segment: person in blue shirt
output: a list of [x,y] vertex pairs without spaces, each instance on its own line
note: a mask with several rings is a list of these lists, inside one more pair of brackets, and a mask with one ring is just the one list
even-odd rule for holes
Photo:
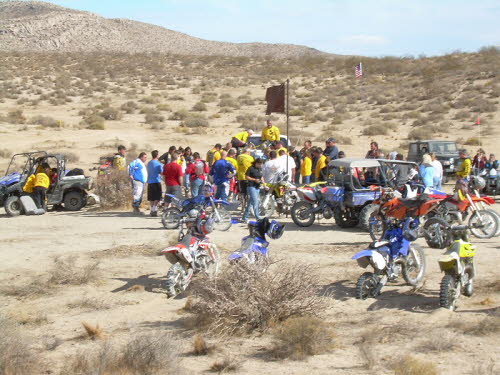
[[226,160],[227,152],[223,151],[221,154],[221,159],[217,160],[212,167],[210,173],[216,186],[216,192],[215,199],[227,200],[227,197],[229,189],[229,183],[235,172],[235,168],[230,162]]
[[158,216],[157,210],[159,202],[162,200],[162,195],[161,174],[163,170],[163,164],[158,160],[159,154],[158,150],[151,151],[152,159],[147,165],[147,171],[148,177],[147,181],[148,185],[147,192],[147,198],[150,203],[151,209],[150,216],[154,217]]
[[133,207],[134,213],[141,213],[140,209],[139,209],[142,202],[142,198],[144,190],[144,186],[148,179],[147,169],[144,163],[145,163],[147,159],[147,155],[145,152],[141,152],[138,157],[138,158],[131,162],[128,168],[129,176],[132,182],[133,196]]
[[434,176],[434,168],[432,165],[432,159],[430,155],[428,154],[424,154],[422,163],[420,166],[420,174],[422,178],[424,184],[426,188],[432,188],[434,184],[433,178]]

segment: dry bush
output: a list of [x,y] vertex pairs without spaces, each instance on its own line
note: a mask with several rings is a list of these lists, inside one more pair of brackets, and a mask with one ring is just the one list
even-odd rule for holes
[[446,331],[442,332],[433,332],[430,337],[425,340],[419,344],[416,348],[419,352],[439,352],[452,351],[460,347],[457,335]]
[[165,117],[162,115],[150,113],[149,113],[145,115],[145,122],[149,124],[151,124],[165,121]]
[[10,320],[0,315],[0,374],[11,375],[30,375],[36,373],[39,368],[39,357],[30,345],[30,340],[23,335],[16,324]]
[[220,374],[224,373],[237,371],[241,366],[241,362],[236,358],[232,356],[228,355],[227,355],[220,359],[217,360],[211,365],[210,370],[211,372],[215,372]]
[[110,174],[97,178],[95,187],[96,193],[100,198],[101,207],[105,209],[118,208],[130,208],[132,201],[132,188],[129,177],[126,172],[113,170]]
[[62,375],[70,374],[75,375],[103,374],[116,375],[173,375],[179,373],[178,356],[178,343],[171,334],[162,332],[156,332],[153,334],[144,334],[133,336],[123,345],[109,341],[103,342],[97,350],[81,352],[73,357],[67,358],[66,365],[58,374]]
[[193,287],[195,299],[190,311],[194,314],[194,322],[197,326],[218,334],[234,334],[241,332],[267,329],[270,325],[284,321],[292,317],[308,315],[316,316],[320,314],[325,304],[324,299],[318,295],[319,276],[313,266],[280,262],[280,266],[263,273],[261,268],[244,265],[235,265],[224,270],[214,279],[209,282],[200,279]]
[[39,125],[43,127],[56,128],[58,128],[62,126],[62,121],[59,121],[49,116],[36,116],[32,118],[29,120],[30,124],[34,124]]
[[111,305],[103,300],[96,297],[91,297],[85,296],[80,299],[72,301],[66,305],[68,308],[75,309],[80,309],[88,311],[103,310],[110,309]]
[[382,124],[376,124],[372,125],[367,126],[369,127],[364,128],[362,134],[368,136],[382,135],[386,135],[390,132],[386,125]]
[[93,130],[104,130],[105,128],[104,118],[100,116],[96,115],[91,115],[86,117],[85,117],[81,123],[84,126],[88,129]]
[[190,112],[185,109],[180,109],[172,114],[168,119],[171,120],[183,120],[191,114],[188,113]]
[[9,114],[4,118],[4,121],[14,124],[23,124],[26,122],[26,118],[23,113],[23,110],[14,110],[7,113]]
[[194,111],[200,112],[205,111],[207,111],[207,107],[205,103],[201,102],[199,102],[195,104],[192,109]]
[[462,333],[465,334],[477,336],[485,336],[493,334],[497,334],[500,330],[500,316],[486,316],[475,322],[468,322],[461,320],[454,320],[449,323],[447,327],[457,330]]
[[208,120],[201,116],[196,116],[192,114],[190,116],[186,118],[181,122],[181,126],[192,128],[208,127],[210,125],[209,124]]
[[78,154],[74,152],[67,151],[65,152],[58,152],[63,155],[67,162],[71,163],[78,162],[79,160],[79,156]]
[[12,155],[12,151],[11,151],[7,149],[0,149],[0,158],[10,158]]
[[479,375],[494,375],[498,374],[498,371],[496,370],[495,361],[492,359],[489,360],[491,361],[487,364],[474,364],[474,365],[470,373],[470,374]]
[[464,144],[467,145],[476,146],[480,146],[482,145],[482,141],[477,137],[471,137],[466,140]]
[[213,348],[209,347],[209,346],[205,340],[201,335],[195,335],[193,341],[193,349],[192,353],[195,355],[199,356],[203,355],[207,355]]
[[48,273],[49,277],[48,280],[48,285],[82,285],[97,281],[100,277],[99,262],[95,261],[84,265],[76,265],[77,256],[59,257],[60,256],[54,258],[54,263]]
[[123,115],[119,109],[108,107],[110,108],[105,108],[103,111],[98,114],[99,116],[106,120],[119,120],[123,118]]
[[106,335],[103,329],[97,324],[94,326],[86,322],[82,322],[82,325],[89,339],[94,340],[99,339],[103,339],[107,336]]
[[32,309],[29,307],[24,307],[21,309],[19,309],[10,313],[9,316],[10,319],[21,325],[26,325],[37,326],[44,325],[49,323],[49,321],[46,314],[38,310]]
[[158,104],[156,107],[157,110],[159,111],[170,112],[172,111],[171,107],[167,104]]
[[133,114],[138,107],[137,103],[133,101],[127,101],[127,102],[121,105],[120,109],[126,113],[129,114]]
[[290,318],[275,329],[274,336],[275,342],[271,352],[274,357],[281,359],[290,358],[294,360],[302,360],[310,356],[327,352],[333,347],[333,341],[334,335],[331,325],[315,317],[304,316],[300,317]]
[[437,368],[435,364],[431,362],[423,361],[411,356],[407,356],[397,362],[394,367],[394,375],[438,375],[439,373]]

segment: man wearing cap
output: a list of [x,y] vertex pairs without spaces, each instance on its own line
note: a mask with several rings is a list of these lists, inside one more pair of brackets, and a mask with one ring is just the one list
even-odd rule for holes
[[327,162],[338,158],[339,150],[337,146],[336,145],[336,140],[332,137],[331,137],[326,140],[326,147],[323,153],[327,158]]
[[253,130],[249,129],[248,130],[238,133],[232,137],[231,143],[232,147],[237,148],[246,147],[246,144],[249,137],[253,135]]

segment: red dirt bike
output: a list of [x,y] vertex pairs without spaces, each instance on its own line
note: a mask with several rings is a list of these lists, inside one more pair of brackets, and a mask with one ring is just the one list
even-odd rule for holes
[[[440,199],[440,203],[436,210],[436,217],[428,220],[424,225],[424,234],[427,242],[430,247],[443,249],[449,246],[452,240],[447,229],[453,224],[457,224],[461,225],[468,219],[468,226],[471,232],[475,237],[486,239],[495,236],[498,230],[499,223],[496,215],[489,210],[485,210],[481,209],[481,205],[491,206],[495,203],[493,199],[489,197],[481,197],[470,194],[467,181],[458,180],[455,190],[453,195],[432,196]],[[441,221],[437,221],[437,217],[445,220],[446,224]]]
[[194,208],[185,213],[180,222],[179,243],[173,246],[168,247],[161,251],[168,261],[172,264],[167,274],[167,279],[165,285],[168,297],[174,297],[186,290],[193,276],[198,273],[202,272],[210,276],[214,275],[219,271],[220,265],[220,256],[216,245],[212,243],[208,235],[213,229],[214,225],[214,221],[207,212],[201,208],[198,209]]

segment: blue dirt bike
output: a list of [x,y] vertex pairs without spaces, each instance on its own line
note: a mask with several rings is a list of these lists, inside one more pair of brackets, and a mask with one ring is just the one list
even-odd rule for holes
[[351,258],[357,260],[359,266],[365,268],[369,265],[373,266],[374,272],[366,272],[359,277],[356,286],[356,298],[361,299],[365,299],[369,297],[375,297],[380,294],[381,290],[388,281],[392,282],[396,281],[401,274],[408,285],[415,286],[421,282],[424,276],[425,270],[425,255],[422,248],[414,243],[418,236],[419,221],[418,218],[406,218],[402,220],[396,220],[388,222],[388,226],[385,231],[381,240],[372,242],[369,248],[361,251]]
[[266,235],[273,239],[277,239],[280,238],[284,230],[284,224],[281,224],[274,220],[270,222],[267,217],[257,221],[249,221],[248,223],[249,235],[244,237],[240,248],[229,255],[229,259],[230,263],[241,262],[245,262],[248,264],[254,264],[261,263],[267,264],[269,255],[268,250],[269,243],[266,239]]

